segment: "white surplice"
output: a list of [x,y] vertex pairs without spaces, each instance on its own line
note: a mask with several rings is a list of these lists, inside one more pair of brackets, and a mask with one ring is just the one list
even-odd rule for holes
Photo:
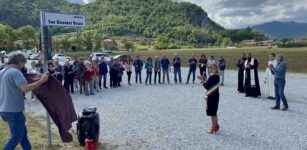
[[[265,72],[264,83],[265,81],[265,96],[268,97],[275,97],[275,93],[274,80],[274,76],[271,71],[270,68],[267,67],[266,71]],[[275,69],[277,65],[277,61],[275,60],[271,61],[269,61],[268,64],[268,66],[272,64]]]

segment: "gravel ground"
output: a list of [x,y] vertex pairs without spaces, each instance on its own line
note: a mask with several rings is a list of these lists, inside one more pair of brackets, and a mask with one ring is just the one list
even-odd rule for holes
[[[301,74],[287,74],[286,97],[288,98],[290,110],[286,112],[270,110],[270,106],[274,106],[275,102],[264,98],[247,98],[242,94],[236,93],[237,75],[236,71],[226,71],[225,86],[220,88],[220,102],[218,114],[221,128],[220,132],[216,135],[207,134],[206,131],[211,125],[209,116],[207,118],[203,104],[204,94],[205,90],[197,80],[197,84],[174,84],[156,85],[134,84],[131,86],[124,84],[122,88],[104,90],[94,96],[88,97],[78,94],[72,95],[76,111],[80,112],[84,106],[91,105],[97,107],[101,118],[101,129],[100,138],[101,142],[106,144],[111,149],[159,149],[163,150],[168,149],[196,150],[200,149],[205,150],[268,150],[272,149],[281,150],[307,150],[307,96],[304,94],[307,90],[307,75]],[[27,102],[27,110],[38,115],[46,114],[39,102]],[[186,79],[188,70],[185,67],[182,71],[184,82]],[[261,71],[260,76],[262,90],[264,89],[263,80],[263,74]],[[123,83],[127,83],[126,74],[123,79]]]

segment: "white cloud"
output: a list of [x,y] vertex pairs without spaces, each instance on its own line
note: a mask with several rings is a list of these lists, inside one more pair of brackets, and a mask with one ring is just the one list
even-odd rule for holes
[[307,22],[307,4],[306,0],[181,0],[184,1],[188,1],[200,5],[208,14],[210,18],[223,26],[227,28],[245,28],[245,27],[272,21],[288,21]]

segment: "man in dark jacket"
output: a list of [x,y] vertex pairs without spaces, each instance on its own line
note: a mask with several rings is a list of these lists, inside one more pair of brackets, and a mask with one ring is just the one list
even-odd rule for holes
[[241,57],[238,61],[236,65],[238,68],[238,86],[237,91],[240,93],[244,93],[244,71],[245,67],[244,69],[244,64],[246,60],[246,55],[247,54],[243,53],[242,52]]
[[107,76],[108,70],[107,64],[104,58],[105,57],[101,57],[101,59],[99,63],[98,62],[99,68],[99,85],[100,89],[102,89],[101,82],[103,76],[103,87],[106,88],[107,88],[106,84],[107,80]]
[[174,55],[173,63],[174,71],[174,80],[177,85],[177,75],[178,73],[179,83],[182,83],[181,72],[181,62],[180,58],[176,52]]
[[63,66],[59,64],[58,60],[56,60],[54,61],[55,67],[54,71],[55,69],[55,76],[60,82],[62,85],[64,71],[63,68]]
[[136,57],[136,59],[133,64],[133,65],[135,68],[135,73],[136,77],[135,80],[137,84],[137,81],[139,75],[139,79],[140,83],[142,83],[141,76],[141,72],[143,68],[143,63],[138,54]]
[[163,73],[163,82],[162,82],[164,85],[165,81],[165,76],[167,79],[168,84],[170,84],[169,76],[170,68],[170,62],[168,58],[167,58],[165,54],[163,54],[163,58],[161,60],[161,65]]
[[223,56],[220,56],[220,58],[218,64],[220,75],[221,82],[221,86],[223,86],[224,82],[224,73],[226,66],[226,61],[225,61]]
[[79,61],[77,65],[77,74],[79,79],[80,89],[80,94],[83,94],[85,82],[85,67],[83,63],[84,63],[84,59],[81,57],[79,60]]
[[65,62],[63,66],[64,78],[64,86],[68,93],[71,91],[72,95],[74,92],[74,84],[73,86],[74,75],[73,64],[72,66],[69,62],[69,60],[65,60]]
[[186,84],[189,84],[190,75],[193,74],[193,85],[195,82],[195,76],[197,63],[197,59],[195,57],[193,53],[191,57],[189,60],[189,63],[188,61],[190,68],[189,66],[189,71],[187,80]]

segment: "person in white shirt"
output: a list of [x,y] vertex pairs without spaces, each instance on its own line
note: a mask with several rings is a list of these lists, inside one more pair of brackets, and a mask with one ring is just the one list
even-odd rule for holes
[[[31,74],[40,74],[40,72],[38,68],[36,67],[36,63],[37,62],[33,61],[31,63],[31,68],[27,70],[29,71],[26,73]],[[31,93],[31,99],[32,101],[36,101],[35,98],[34,94],[33,93],[32,91]]]
[[268,66],[265,72],[264,82],[265,84],[265,97],[266,95],[267,99],[270,99],[275,100],[275,96],[274,79],[274,75],[272,73],[270,68],[268,67],[271,65],[276,68],[277,64],[277,62],[275,58],[276,58],[274,53],[273,52],[270,56],[270,59],[268,63]]
[[127,61],[126,60],[125,68],[128,78],[128,84],[131,85],[131,77],[133,65],[133,62],[130,56],[129,57]]
[[[211,55],[208,60],[207,65],[208,66],[215,64],[217,64],[216,60],[215,60],[213,55]],[[208,72],[208,74],[210,78],[210,74]],[[207,70],[208,70],[208,69],[207,68]]]
[[32,68],[28,69],[28,74],[40,74],[39,70],[36,66],[36,62],[34,61],[31,62],[31,67]]

